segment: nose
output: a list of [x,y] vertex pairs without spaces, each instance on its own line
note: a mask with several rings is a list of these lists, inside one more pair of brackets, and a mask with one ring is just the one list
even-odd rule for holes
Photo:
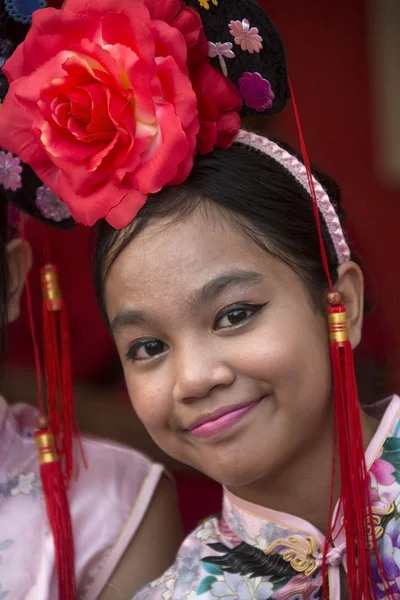
[[176,402],[186,403],[209,396],[212,391],[219,387],[229,387],[235,380],[235,372],[233,367],[227,362],[212,348],[212,343],[201,349],[197,343],[188,344],[177,353],[175,359],[175,380],[173,390],[173,397]]

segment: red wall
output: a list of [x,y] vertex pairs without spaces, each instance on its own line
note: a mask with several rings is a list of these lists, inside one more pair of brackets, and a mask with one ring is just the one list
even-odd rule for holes
[[[400,295],[400,270],[398,265],[399,251],[398,246],[400,215],[400,189],[391,190],[379,181],[374,160],[373,110],[371,105],[367,29],[366,0],[353,0],[349,2],[321,2],[317,0],[304,0],[300,2],[288,0],[260,0],[281,33],[286,45],[290,72],[294,87],[308,149],[312,161],[332,175],[340,184],[343,194],[343,204],[352,224],[351,230],[356,232],[356,247],[371,274],[369,288],[379,292],[375,312],[367,322],[365,345],[378,357],[387,348],[395,370],[400,359],[400,313],[397,300]],[[290,106],[277,118],[276,125],[282,138],[297,146],[293,114]],[[400,374],[396,379],[396,385],[400,384]]]

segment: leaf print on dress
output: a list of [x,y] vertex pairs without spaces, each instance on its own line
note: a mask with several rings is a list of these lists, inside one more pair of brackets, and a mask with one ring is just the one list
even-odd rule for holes
[[[274,590],[278,590],[289,582],[297,573],[288,562],[284,560],[280,554],[267,554],[262,551],[243,542],[239,545],[231,549],[220,543],[212,544],[208,544],[209,548],[218,554],[201,559],[204,567],[209,573],[211,565],[220,568],[224,576],[228,573],[245,577],[250,580],[261,578],[268,578],[268,582],[272,585]],[[202,580],[202,593],[211,589],[215,582],[209,577]],[[208,589],[204,588],[208,585]]]
[[[388,478],[393,477],[392,483],[395,481],[400,484],[400,438],[394,437],[388,437],[384,443],[381,455],[378,459],[372,466],[370,470],[376,478],[376,472],[382,479],[382,485],[389,485],[389,483],[384,483],[384,481],[388,481]],[[390,473],[389,464],[393,469]],[[376,462],[379,465],[376,467]]]

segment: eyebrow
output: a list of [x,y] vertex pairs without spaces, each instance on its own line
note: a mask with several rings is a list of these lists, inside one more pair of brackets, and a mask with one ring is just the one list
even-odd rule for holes
[[229,288],[234,287],[240,287],[248,286],[249,283],[256,283],[262,281],[262,275],[254,271],[233,270],[219,275],[205,284],[199,289],[192,294],[188,301],[189,305],[196,307],[204,305],[213,300]]
[[119,312],[113,319],[110,324],[110,328],[113,334],[119,330],[125,327],[135,325],[147,324],[151,322],[151,317],[146,311],[137,309],[130,309]]
[[[250,283],[256,283],[262,281],[262,275],[254,271],[234,270],[221,274],[206,283],[192,294],[188,300],[189,306],[195,307],[202,306],[213,300],[229,288],[244,286]],[[110,326],[111,331],[114,333],[123,328],[128,326],[148,324],[154,321],[149,313],[140,309],[129,309],[119,312],[112,320]]]

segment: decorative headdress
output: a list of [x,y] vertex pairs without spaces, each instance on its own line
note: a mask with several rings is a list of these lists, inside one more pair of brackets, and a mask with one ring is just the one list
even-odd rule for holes
[[[341,478],[340,504],[346,536],[348,579],[352,600],[375,598],[372,580],[371,547],[375,552],[384,585],[387,580],[379,560],[370,501],[352,351],[347,332],[346,311],[332,285],[321,228],[324,220],[340,265],[350,259],[350,251],[337,215],[325,190],[312,176],[292,90],[287,74],[285,51],[280,36],[262,8],[250,0],[66,0],[61,10],[50,8],[36,11],[25,39],[6,62],[3,69],[10,85],[0,113],[0,179],[8,199],[24,211],[54,226],[71,227],[76,221],[90,226],[102,218],[118,229],[130,223],[150,195],[166,185],[180,184],[189,175],[196,153],[206,154],[216,147],[226,149],[235,141],[272,157],[311,194],[320,241],[322,258],[330,290],[328,298],[335,413],[335,447],[339,454]],[[240,116],[280,113],[291,96],[295,110],[304,164],[268,139],[240,130]],[[60,561],[60,600],[74,599],[74,588],[65,578]],[[326,583],[326,559],[334,536],[331,513],[324,550],[323,579]],[[56,525],[53,529],[59,556],[67,554]],[[15,18],[10,6],[18,7],[17,0],[6,0],[6,9]],[[4,58],[11,52],[5,43]],[[6,90],[4,79],[0,84]]]

